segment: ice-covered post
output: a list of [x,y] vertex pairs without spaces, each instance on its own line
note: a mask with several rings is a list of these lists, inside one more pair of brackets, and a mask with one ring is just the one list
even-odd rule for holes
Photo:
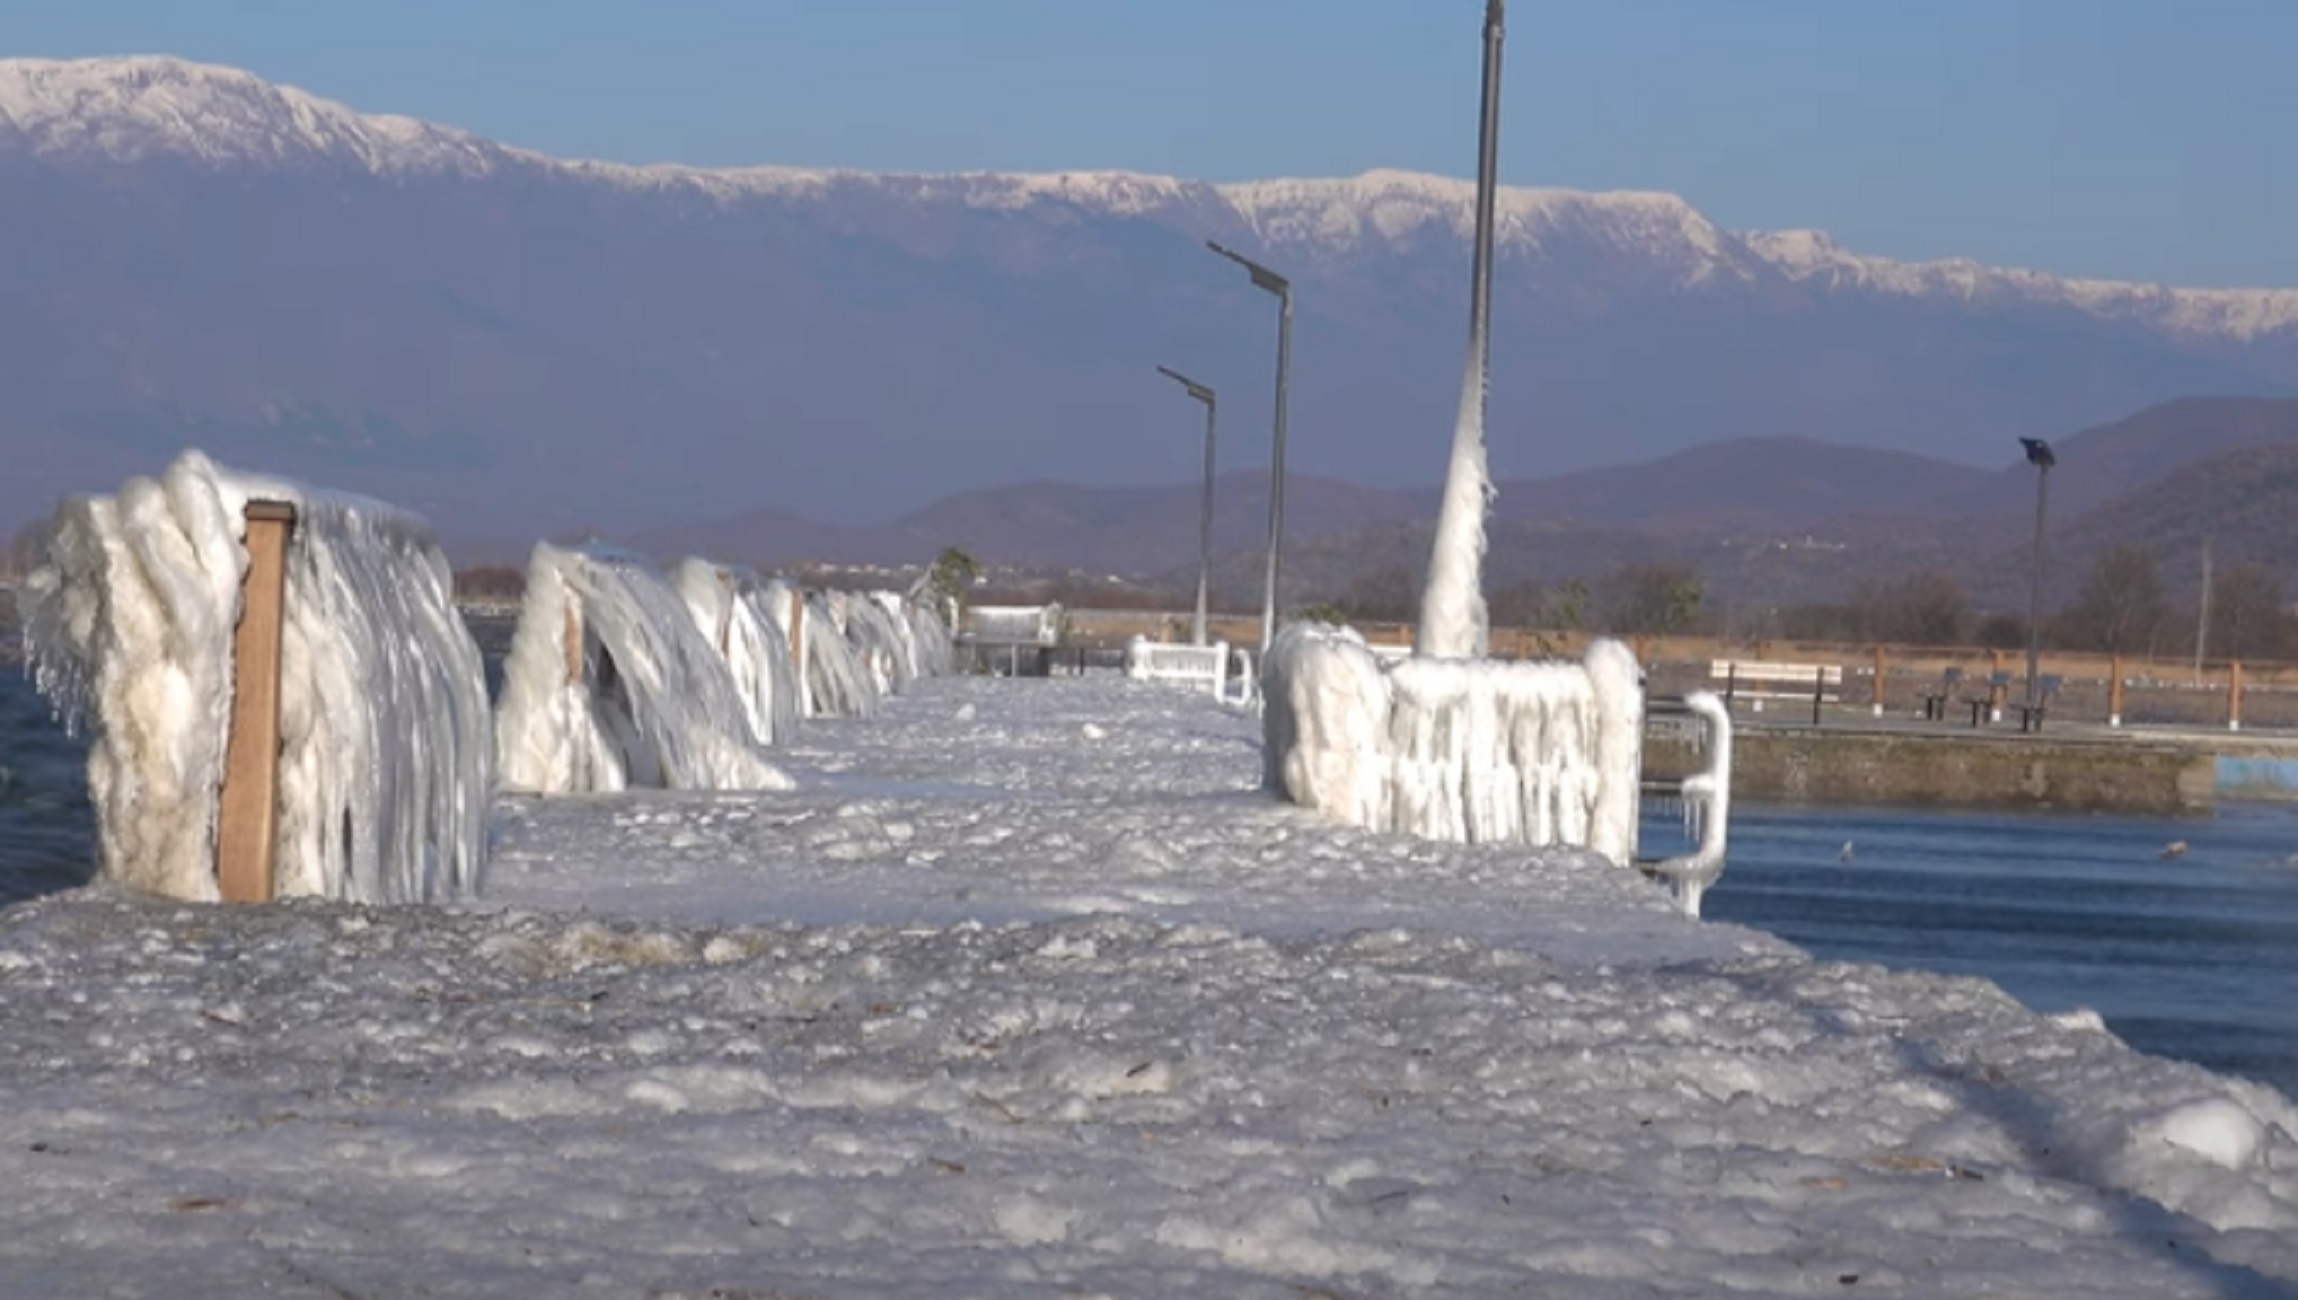
[[2228,730],[2239,731],[2241,724],[2241,710],[2243,687],[2243,669],[2240,661],[2231,661],[2229,665],[2228,700]]
[[297,515],[292,503],[257,499],[244,506],[246,566],[242,579],[240,615],[233,632],[233,695],[223,773],[218,796],[216,842],[217,886],[222,901],[260,903],[273,899],[281,726],[281,675],[285,608],[286,550]]
[[1489,651],[1488,609],[1481,592],[1481,562],[1486,547],[1485,515],[1492,497],[1484,435],[1488,385],[1491,262],[1494,237],[1501,59],[1504,36],[1504,0],[1487,0],[1470,311],[1470,341],[1444,494],[1435,530],[1430,565],[1414,642],[1416,656],[1482,659]]
[[2124,677],[2121,659],[2119,655],[2110,659],[2110,670],[2108,720],[2109,728],[2119,728],[2122,722],[2124,695]]
[[805,667],[804,646],[805,616],[805,602],[803,592],[793,586],[790,599],[791,609],[789,639],[792,664],[803,675]]
[[1885,711],[1886,681],[1886,652],[1882,644],[1878,643],[1874,648],[1873,689],[1872,716],[1881,717]]

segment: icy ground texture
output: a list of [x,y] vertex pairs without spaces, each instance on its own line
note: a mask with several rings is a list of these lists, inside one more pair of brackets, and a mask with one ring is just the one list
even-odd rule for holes
[[697,626],[687,603],[644,558],[606,547],[564,548],[538,542],[532,554],[517,627],[504,666],[504,682],[495,722],[496,770],[503,789],[549,793],[615,791],[635,786],[677,789],[763,789],[787,787],[788,779],[767,760],[727,660]]
[[2298,1282],[2298,1115],[2268,1091],[2133,1053],[2094,1026],[2033,1016],[1985,982],[1817,963],[1757,933],[1679,918],[1658,887],[1588,856],[1380,837],[1259,796],[1253,723],[1191,692],[1095,679],[928,681],[877,718],[808,727],[795,791],[514,800],[489,897],[508,910],[367,909],[322,902],[227,910],[65,894],[0,914],[0,1289],[12,1295],[566,1295],[783,1297],[1568,1295],[2287,1296]]
[[1501,662],[1417,657],[1382,665],[1353,631],[1297,622],[1279,633],[1263,665],[1265,784],[1294,801],[1359,826],[1436,839],[1587,847],[1622,865],[1634,861],[1642,736],[1641,676],[1631,652],[1614,641],[1595,641],[1580,662]]
[[284,896],[315,895],[372,902],[435,899],[471,888],[483,861],[490,727],[480,654],[451,603],[451,573],[426,523],[377,502],[227,470],[190,450],[156,479],[135,477],[110,496],[73,499],[59,509],[48,559],[21,591],[26,639],[41,690],[92,725],[88,783],[97,814],[100,873],[118,883],[187,900],[216,898],[214,846],[217,799],[232,700],[232,641],[246,564],[244,506],[253,499],[285,501],[298,507],[287,555],[282,661],[277,890]]

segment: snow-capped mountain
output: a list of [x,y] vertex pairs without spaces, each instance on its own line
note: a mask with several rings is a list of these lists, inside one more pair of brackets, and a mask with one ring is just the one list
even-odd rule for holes
[[[1266,419],[1268,303],[1200,245],[1211,237],[1263,255],[1299,285],[1295,464],[1337,477],[1399,485],[1438,477],[1462,343],[1471,183],[1403,172],[1221,184],[1120,172],[906,175],[767,166],[721,169],[563,160],[409,118],[369,114],[232,69],[140,58],[0,61],[0,274],[23,291],[0,321],[0,450],[38,450],[39,472],[0,482],[0,523],[186,440],[452,513],[484,507],[545,526],[661,521],[667,511],[775,504],[847,517],[892,514],[938,490],[1048,475],[1112,483],[1188,476],[1152,363],[1181,364],[1224,389],[1225,464],[1252,464]],[[2077,279],[1957,261],[1915,264],[1845,252],[1819,231],[1729,232],[1675,195],[1510,188],[1501,196],[1493,422],[1496,472],[1520,477],[1636,458],[1731,434],[1804,434],[1991,462],[2012,433],[2056,433],[2188,392],[2289,392],[2298,381],[2298,290],[2194,290]]]

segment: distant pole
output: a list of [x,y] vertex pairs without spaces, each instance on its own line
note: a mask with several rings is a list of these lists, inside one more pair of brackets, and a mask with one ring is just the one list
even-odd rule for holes
[[1505,34],[1504,0],[1487,0],[1483,39],[1482,87],[1473,239],[1469,353],[1443,497],[1436,523],[1415,648],[1416,654],[1437,657],[1478,658],[1489,652],[1489,615],[1481,592],[1481,564],[1486,544],[1485,521],[1491,490],[1484,428],[1488,394],[1490,301],[1497,186],[1497,160],[1503,43]]
[[2035,530],[2034,534],[2025,684],[2026,702],[2031,705],[2037,701],[2040,607],[2044,568],[2048,473],[2055,464],[2055,454],[2043,439],[2021,438],[2028,462],[2038,468]]
[[1157,371],[1183,385],[1189,396],[1203,403],[1206,409],[1206,422],[1203,451],[1203,473],[1199,522],[1200,544],[1200,567],[1197,584],[1191,644],[1202,646],[1208,644],[1208,610],[1214,480],[1217,398],[1215,390],[1161,364]]
[[2212,540],[2206,537],[2203,545],[2201,567],[2201,591],[2194,661],[2194,678],[2197,683],[2201,681],[2204,661],[2213,585],[2212,566]]
[[1246,268],[1254,285],[1278,297],[1280,306],[1271,472],[1269,520],[1261,643],[1264,655],[1272,642],[1277,618],[1277,595],[1282,522],[1290,347],[1293,311],[1291,287],[1288,278],[1215,242],[1206,241],[1211,250]]

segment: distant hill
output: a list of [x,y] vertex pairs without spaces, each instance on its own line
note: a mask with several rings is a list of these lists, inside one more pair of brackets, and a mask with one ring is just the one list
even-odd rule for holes
[[1963,510],[1994,485],[1992,472],[1908,453],[1785,436],[1737,439],[1689,448],[1649,462],[1499,484],[1495,510],[1499,519],[1568,518],[1611,524],[1630,524],[1670,532],[1773,532],[1801,528],[1841,516],[1895,512],[1938,513]]
[[[1501,484],[1491,531],[1486,585],[1596,579],[1626,563],[1681,562],[1699,569],[1716,601],[1782,607],[1844,597],[1859,582],[1929,566],[1954,572],[1983,606],[2024,610],[2029,571],[2035,470],[2020,461],[1991,472],[1900,453],[1787,437],[1732,440],[1632,465]],[[2070,597],[2097,556],[2124,542],[2155,548],[2173,588],[2193,583],[2191,556],[2212,535],[2223,563],[2256,560],[2298,579],[2298,399],[2203,398],[2170,403],[2054,440],[2049,577],[2052,604]],[[880,527],[837,527],[774,509],[618,538],[662,557],[696,553],[772,567],[825,558],[868,563],[925,563],[945,545],[962,545],[988,563],[1150,578],[1178,592],[1195,581],[1198,484],[1122,489],[1033,481],[953,494]],[[1283,575],[1287,603],[1336,599],[1362,579],[1423,569],[1435,491],[1390,492],[1297,473],[1289,478]],[[1266,473],[1225,474],[1216,482],[1215,593],[1235,608],[1258,607],[1265,561]]]

